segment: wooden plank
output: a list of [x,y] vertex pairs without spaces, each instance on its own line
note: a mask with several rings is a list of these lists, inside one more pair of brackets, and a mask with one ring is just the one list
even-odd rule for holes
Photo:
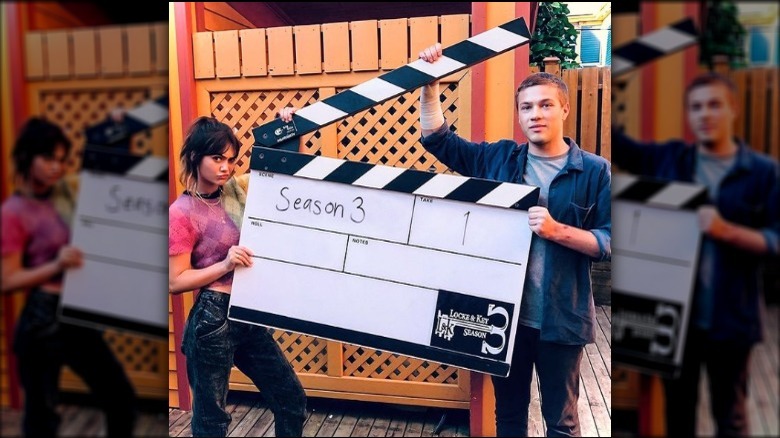
[[736,98],[737,112],[734,127],[734,134],[739,138],[747,141],[746,132],[746,125],[745,120],[747,107],[746,104],[749,91],[747,83],[748,77],[748,70],[738,70],[733,72],[732,73],[731,78],[735,85],[736,89]]
[[370,430],[367,436],[370,437],[384,437],[387,433],[392,419],[390,413],[389,415],[388,410],[382,409],[377,412]]
[[584,68],[582,71],[582,98],[581,111],[579,115],[580,131],[580,138],[578,142],[579,146],[584,150],[590,152],[595,153],[596,149],[597,124],[598,112],[598,69],[594,68]]
[[541,410],[541,401],[540,390],[537,371],[532,371],[531,396],[529,408],[528,428],[529,436],[546,436],[546,430]]
[[[327,23],[321,25],[323,42],[323,68],[325,72],[345,72],[350,71],[350,56],[349,23],[344,22],[340,23]],[[359,44],[365,44],[365,41]]]
[[304,425],[302,432],[302,436],[308,437],[311,436],[316,436],[316,435],[325,421],[327,414],[327,410],[321,409],[313,409]]
[[353,435],[353,431],[354,431],[358,421],[358,417],[352,412],[345,412],[333,436],[341,437],[354,436],[360,436],[358,435]]
[[296,72],[299,74],[318,74],[322,72],[322,63],[321,32],[320,25],[315,25],[295,26],[293,30],[295,38]]
[[290,75],[294,74],[293,45],[293,38],[292,27],[282,27],[270,28],[266,30],[268,39],[268,71],[271,76],[275,76]]
[[249,432],[261,417],[267,410],[262,401],[258,401],[253,404],[249,412],[239,421],[237,423],[235,427],[228,435],[231,436],[236,436],[240,437],[249,436]]
[[168,23],[158,23],[153,25],[154,41],[154,68],[155,72],[167,72],[169,63],[168,40]]
[[266,436],[266,433],[273,432],[273,426],[274,418],[273,414],[270,409],[265,409],[253,426],[249,430],[245,436],[251,437],[255,437]]
[[767,114],[767,70],[763,69],[755,69],[750,72],[751,78],[751,83],[750,87],[751,99],[750,136],[749,143],[750,147],[755,150],[761,152],[767,152],[767,146],[766,142]]
[[231,422],[228,428],[227,436],[231,435],[238,426],[240,424],[253,408],[256,405],[244,394],[240,394],[242,399],[235,402],[235,407],[231,415]]
[[216,64],[216,68],[215,73],[218,78],[226,78],[239,77],[241,73],[239,57],[239,50],[238,31],[234,30],[229,30],[225,31],[213,32],[214,40],[214,53]]
[[148,24],[142,24],[140,25],[128,25],[125,29],[127,41],[128,57],[128,73],[132,75],[135,74],[149,74],[152,70],[151,41],[151,30]]
[[449,15],[440,17],[441,36],[441,40],[440,42],[444,48],[448,47],[469,37],[469,32],[470,16],[467,14],[462,14],[458,15]]
[[564,122],[564,136],[567,136],[573,139],[576,139],[578,117],[579,111],[578,98],[579,76],[580,69],[568,69],[563,71],[562,78],[568,89],[568,94],[570,109],[569,115]]
[[409,63],[419,58],[419,52],[435,43],[439,41],[438,32],[438,18],[434,16],[428,17],[416,17],[408,19],[410,39]]
[[599,155],[611,162],[611,72],[610,68],[599,68],[602,78],[602,82],[601,91],[602,95],[601,100],[600,128],[600,146]]
[[327,437],[336,436],[336,432],[338,428],[342,418],[344,414],[344,409],[340,407],[330,408],[328,413],[321,426],[317,432],[315,436]]
[[102,76],[112,76],[124,74],[125,68],[125,50],[122,41],[123,30],[119,27],[103,27],[98,30],[99,47],[100,53],[100,72]]
[[193,34],[193,59],[195,74],[195,79],[215,78],[213,32],[199,32]]
[[[588,414],[592,415],[599,436],[611,436],[611,414],[610,410],[611,396],[609,376],[603,373],[603,365],[597,349],[593,348],[593,344],[588,344],[583,352],[583,357],[580,368],[581,380],[586,393],[581,393],[580,397],[587,397],[588,405]],[[594,365],[601,364],[600,371],[598,375]]]
[[242,73],[244,77],[261,76],[267,76],[267,70],[266,34],[264,29],[245,29],[239,31],[241,46]]
[[380,53],[382,70],[391,70],[404,65],[408,63],[408,28],[406,17],[399,19],[380,20],[379,24],[381,39]]
[[82,30],[76,29],[71,32],[73,41],[74,53],[74,75],[79,78],[92,77],[96,76],[98,72],[97,64],[96,35],[94,29],[90,29]]
[[39,32],[28,32],[25,36],[25,71],[27,79],[40,79],[45,76],[44,59],[45,59],[44,48],[44,40],[45,36]]
[[586,391],[582,379],[580,379],[579,390],[580,394],[577,402],[580,426],[582,436],[593,437],[600,436],[596,427],[595,420],[589,408],[589,402]]
[[379,53],[378,20],[366,20],[364,21],[356,21],[350,23],[351,35],[352,67],[352,71],[373,71],[379,69]]
[[65,31],[47,32],[47,53],[48,77],[55,79],[62,79],[70,77],[72,73],[71,68],[72,65],[70,37],[69,32]]
[[406,424],[406,428],[402,436],[411,437],[420,437],[425,423],[425,419],[427,410],[423,411],[418,411],[411,414],[408,419]]
[[404,432],[405,432],[407,425],[407,417],[400,415],[396,415],[391,420],[387,430],[386,436],[390,437],[394,436],[398,437],[402,436],[406,436]]

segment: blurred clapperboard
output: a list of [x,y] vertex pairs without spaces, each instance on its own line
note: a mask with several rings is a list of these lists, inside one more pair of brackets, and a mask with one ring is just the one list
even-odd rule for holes
[[130,142],[134,135],[165,125],[168,120],[168,96],[148,101],[126,112],[121,120],[108,120],[87,129],[79,191],[72,229],[72,244],[84,252],[84,264],[80,269],[67,270],[62,297],[62,319],[72,323],[100,328],[110,328],[152,337],[165,337],[168,331],[167,297],[168,263],[166,254],[168,227],[168,160],[163,157],[130,154]]
[[613,244],[612,259],[612,356],[614,361],[645,370],[671,376],[677,373],[681,364],[697,272],[701,236],[696,208],[709,203],[706,188],[702,185],[680,182],[667,182],[622,174],[613,176],[612,185]]
[[524,20],[517,19],[444,49],[444,58],[433,64],[418,60],[302,109],[287,124],[278,119],[254,129],[255,144],[250,161],[251,173],[240,243],[252,249],[255,256],[253,267],[236,269],[229,307],[230,319],[292,331],[503,376],[509,372],[531,238],[526,209],[538,203],[537,187],[298,154],[298,137],[526,43],[531,38]]
[[[667,182],[627,175],[614,175],[612,180],[613,248],[611,265],[612,279],[612,355],[614,361],[647,372],[668,376],[676,375],[680,371],[697,271],[701,237],[696,208],[709,202],[704,186],[681,182]],[[647,33],[628,43],[613,50],[612,76],[619,76],[697,44],[698,34],[692,19],[687,19]],[[616,80],[616,117],[626,110],[620,101],[630,74]]]

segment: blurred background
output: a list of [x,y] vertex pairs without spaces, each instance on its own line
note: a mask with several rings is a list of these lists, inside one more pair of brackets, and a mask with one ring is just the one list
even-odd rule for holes
[[[611,44],[617,49],[645,34],[688,18],[693,19],[700,32],[699,43],[613,78],[613,125],[635,140],[660,143],[680,138],[690,145],[695,138],[686,121],[684,90],[694,77],[706,71],[716,71],[729,77],[737,87],[737,118],[734,133],[754,150],[772,157],[776,163],[780,155],[780,139],[778,132],[779,109],[778,66],[780,51],[778,40],[778,5],[768,2],[617,2],[613,3]],[[780,266],[777,259],[767,258],[761,274],[763,279],[761,305],[764,341],[753,348],[749,368],[747,412],[752,436],[778,435],[778,292],[780,288]],[[657,375],[637,371],[613,362],[613,432],[615,436],[661,436],[667,433],[664,409],[666,399],[661,379]],[[702,380],[698,408],[697,435],[714,435],[716,428],[710,413],[709,393]],[[613,166],[613,173],[620,172],[618,166]]]
[[[0,170],[0,195],[4,201],[14,190],[11,150],[20,127],[32,116],[43,117],[61,127],[73,145],[66,160],[67,178],[77,179],[85,143],[85,129],[105,121],[113,109],[127,110],[166,94],[168,89],[168,3],[153,2],[142,7],[132,2],[3,2],[2,7],[2,142],[2,166]],[[167,339],[159,340],[108,330],[104,336],[129,377],[141,402],[141,414],[135,432],[136,436],[158,436],[166,434]],[[2,323],[0,327],[0,403],[3,415],[2,436],[19,436],[24,393],[19,386],[17,367],[10,346],[16,322],[25,301],[26,290],[2,295]],[[83,436],[100,434],[103,428],[101,412],[93,403],[83,382],[71,370],[64,368],[60,382],[63,397],[61,434]],[[139,155],[151,154],[167,158],[168,130],[167,125],[139,132],[128,139],[130,152]]]

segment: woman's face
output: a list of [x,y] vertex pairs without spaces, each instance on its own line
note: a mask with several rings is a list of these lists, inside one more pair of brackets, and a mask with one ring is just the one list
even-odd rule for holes
[[204,156],[201,162],[198,170],[199,180],[199,185],[208,187],[215,186],[219,187],[225,184],[232,174],[235,166],[237,155],[233,148],[227,145],[225,149],[221,154]]
[[33,158],[32,164],[30,170],[30,178],[34,185],[47,189],[53,187],[63,176],[65,171],[66,151],[64,145],[57,145],[54,149],[51,155],[38,155]]

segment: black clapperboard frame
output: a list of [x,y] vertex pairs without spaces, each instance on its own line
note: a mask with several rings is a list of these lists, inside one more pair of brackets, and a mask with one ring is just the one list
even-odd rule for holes
[[[298,154],[298,137],[529,42],[530,34],[524,20],[519,18],[443,49],[443,57],[433,64],[418,60],[296,111],[290,123],[277,119],[252,130],[255,140],[250,163],[250,181],[240,243],[254,249],[254,267],[236,269],[228,318],[439,362],[500,376],[508,376],[531,237],[527,224],[527,209],[538,202],[539,189],[535,187]],[[330,222],[302,218],[322,215],[335,216]],[[325,196],[344,197],[340,202],[328,202]],[[319,256],[330,261],[308,259],[306,255]],[[295,190],[309,197],[295,198]],[[452,281],[461,274],[463,282]]]
[[150,100],[126,112],[121,121],[106,120],[87,129],[76,209],[73,220],[71,244],[84,251],[84,265],[80,268],[66,271],[60,311],[62,320],[70,323],[101,329],[109,328],[157,338],[168,336],[167,294],[167,251],[162,250],[167,246],[168,160],[162,157],[129,154],[130,139],[134,135],[168,122],[168,102],[166,97]]
[[614,77],[628,72],[666,56],[673,54],[698,43],[698,36],[693,19],[685,19],[673,24],[645,34],[638,38],[616,48],[612,52],[612,63],[611,70]]
[[697,276],[701,236],[697,211],[699,207],[710,203],[706,187],[694,183],[670,182],[616,173],[612,181],[613,240],[612,247],[612,356],[614,361],[644,371],[671,377],[677,375],[680,370],[689,323],[694,289]]

